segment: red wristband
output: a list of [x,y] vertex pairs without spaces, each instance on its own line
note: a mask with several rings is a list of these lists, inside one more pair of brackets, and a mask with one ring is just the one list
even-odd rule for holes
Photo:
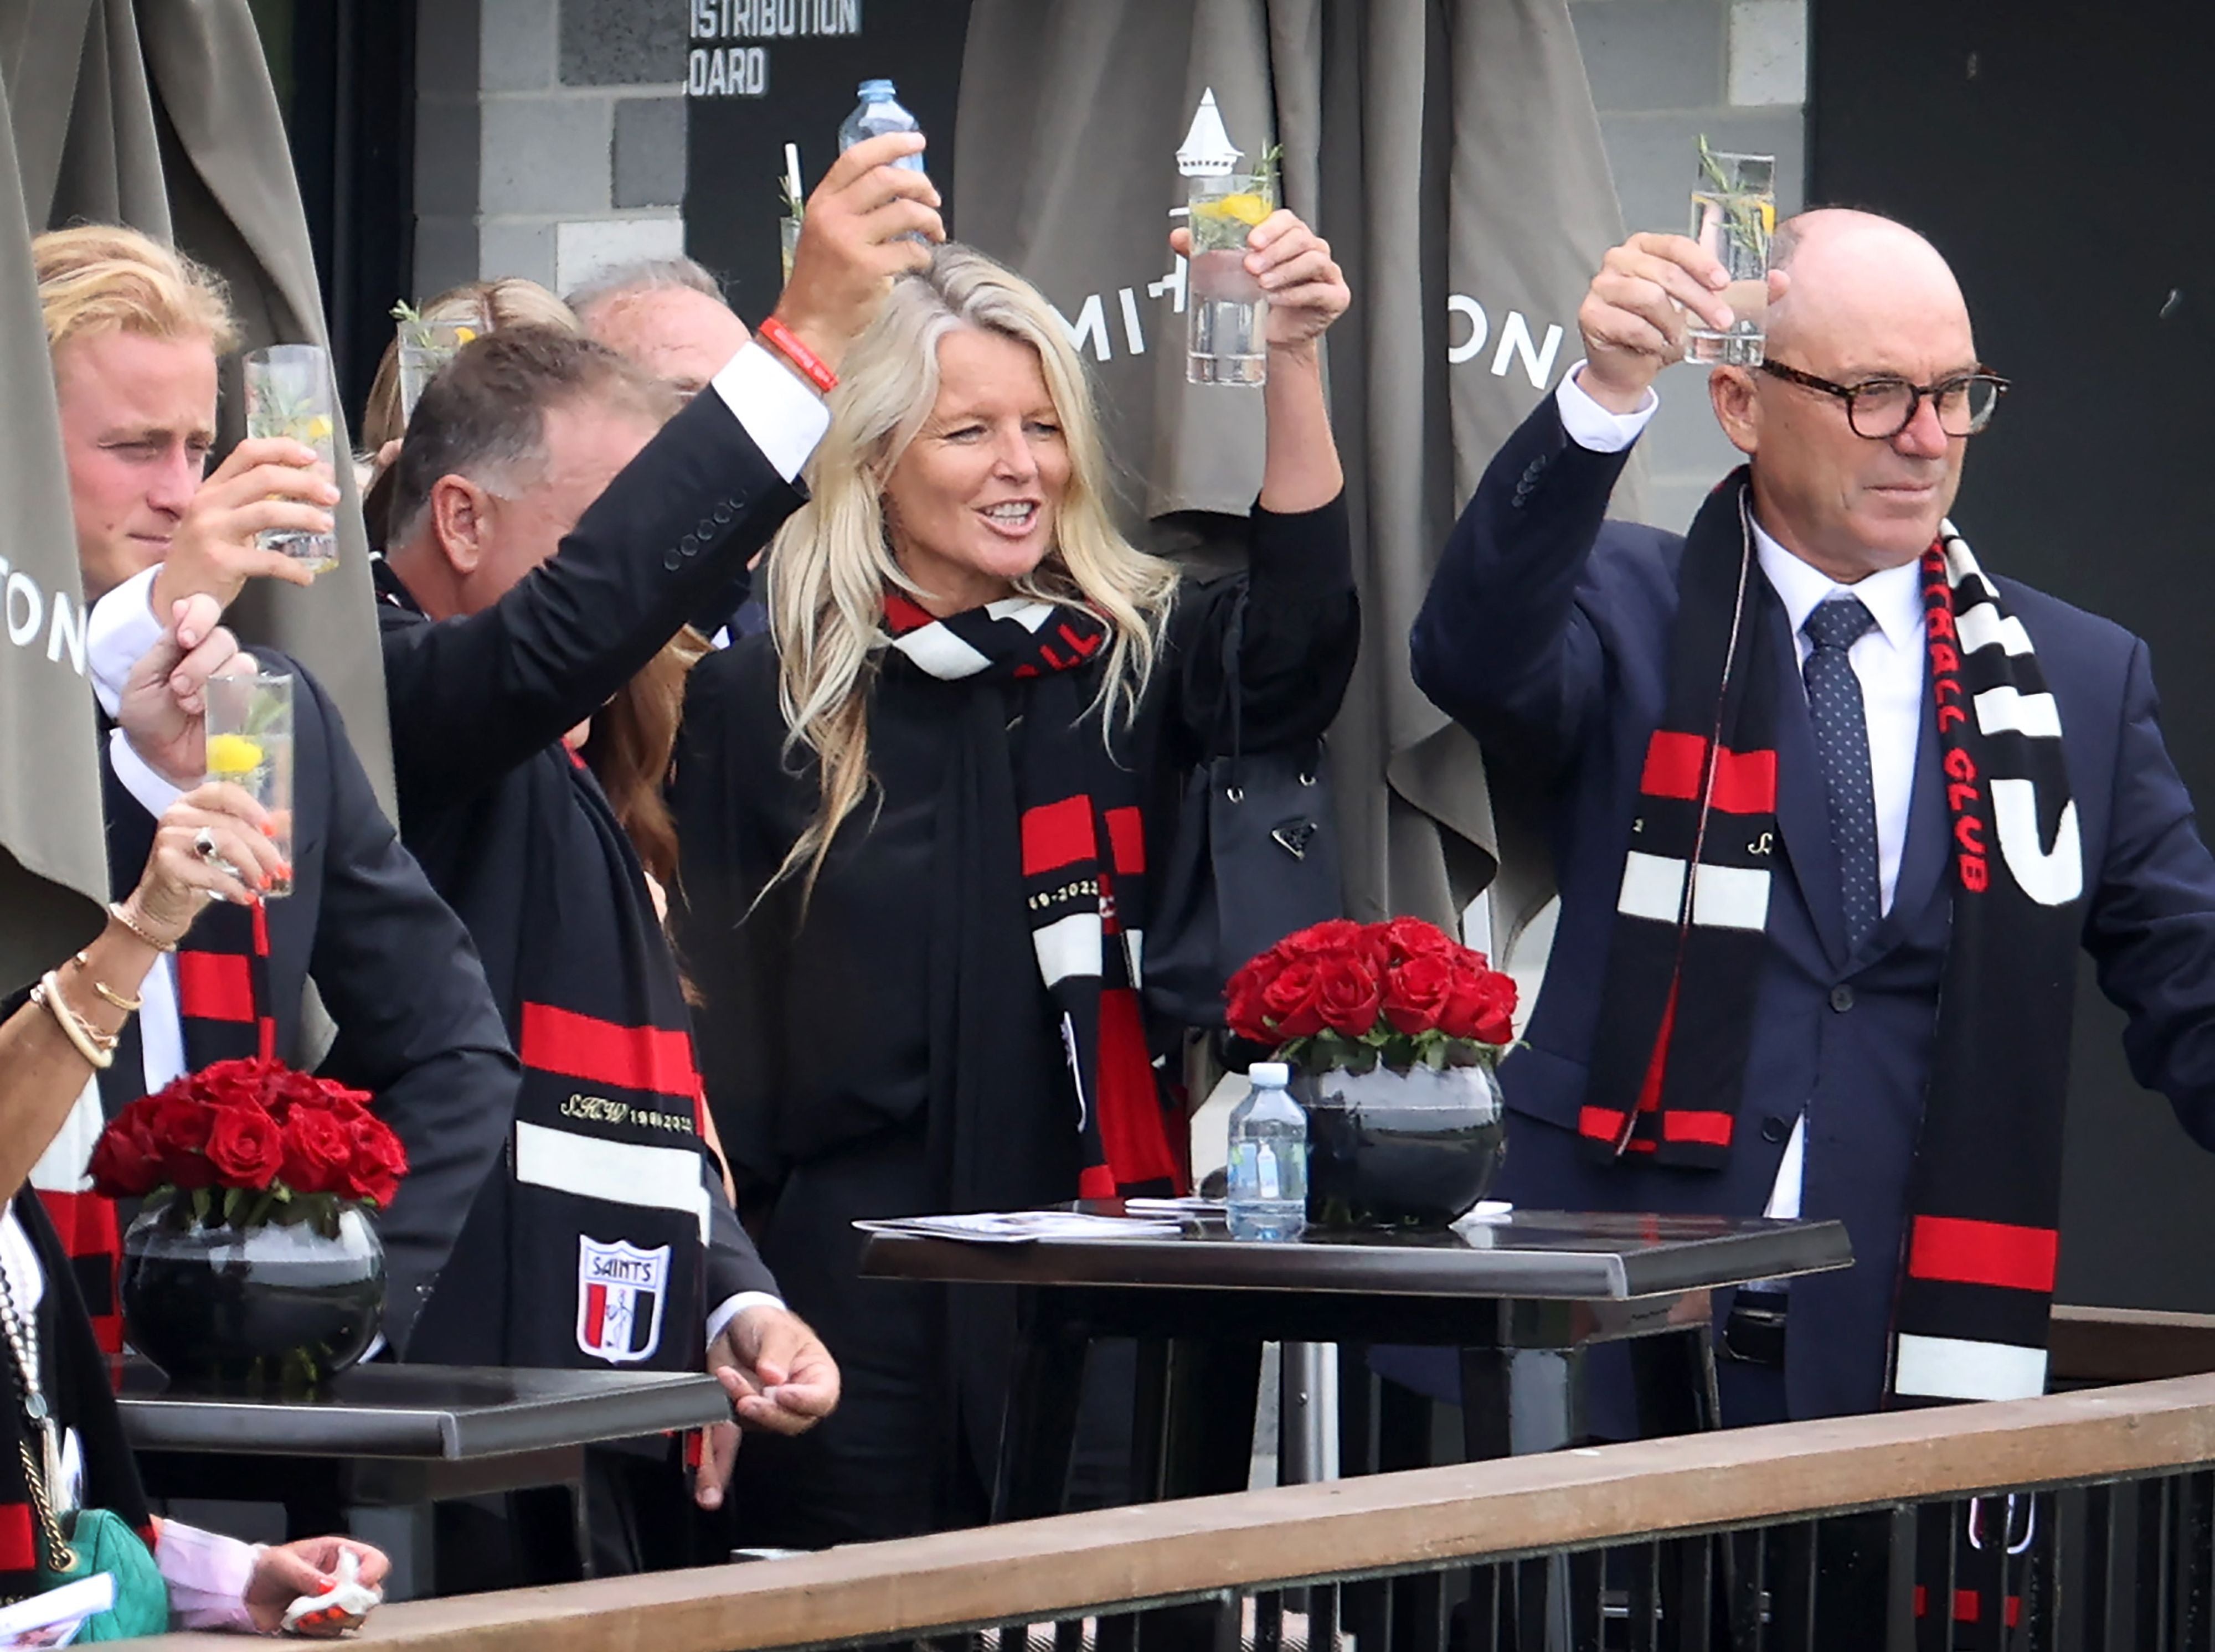
[[756,329],[759,337],[782,354],[805,376],[826,395],[835,389],[839,381],[834,371],[775,315],[765,318]]

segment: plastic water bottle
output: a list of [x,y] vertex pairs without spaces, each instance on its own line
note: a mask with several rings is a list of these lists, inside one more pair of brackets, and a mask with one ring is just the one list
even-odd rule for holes
[[[921,129],[915,117],[898,102],[895,83],[891,79],[875,78],[860,83],[858,106],[838,129],[838,145],[841,152],[869,138],[893,132],[917,132]],[[919,153],[900,158],[894,165],[918,171],[924,170],[923,156]]]
[[1297,1239],[1304,1227],[1308,1150],[1306,1115],[1288,1094],[1289,1068],[1281,1062],[1259,1062],[1249,1068],[1250,1094],[1233,1110],[1229,1121],[1227,1221],[1233,1239],[1271,1241]]

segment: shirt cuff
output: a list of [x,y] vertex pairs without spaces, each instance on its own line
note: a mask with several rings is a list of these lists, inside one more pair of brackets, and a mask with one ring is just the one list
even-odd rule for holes
[[1580,361],[1567,374],[1556,392],[1557,409],[1567,433],[1580,447],[1606,455],[1623,451],[1634,444],[1658,409],[1660,398],[1650,385],[1639,408],[1629,414],[1618,414],[1601,406],[1577,383],[1578,376],[1586,363]]
[[707,1340],[711,1345],[733,1319],[745,1311],[757,1306],[766,1306],[782,1310],[785,1305],[774,1294],[758,1290],[736,1293],[721,1303],[709,1314],[707,1321]]
[[255,1624],[244,1600],[258,1562],[260,1550],[238,1539],[165,1518],[154,1551],[157,1567],[169,1588],[169,1602],[179,1628],[188,1630],[253,1630]]
[[118,780],[149,814],[158,821],[164,812],[183,795],[183,790],[150,768],[138,754],[120,726],[110,731],[110,759]]
[[766,347],[751,342],[741,348],[712,381],[713,389],[741,424],[764,456],[788,482],[795,480],[826,431],[831,419],[825,402],[770,357]]
[[120,695],[132,668],[160,639],[167,627],[152,613],[150,590],[159,567],[147,568],[105,594],[94,606],[87,625],[87,664],[101,707],[112,719],[120,714]]

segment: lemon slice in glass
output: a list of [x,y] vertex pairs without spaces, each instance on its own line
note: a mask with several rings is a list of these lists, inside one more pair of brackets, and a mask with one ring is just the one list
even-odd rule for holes
[[207,737],[206,765],[207,774],[228,778],[251,775],[265,761],[262,745],[247,736],[234,734],[218,734]]
[[1250,227],[1261,224],[1270,214],[1272,208],[1264,198],[1253,193],[1237,193],[1202,205],[1197,209],[1215,216],[1232,218]]

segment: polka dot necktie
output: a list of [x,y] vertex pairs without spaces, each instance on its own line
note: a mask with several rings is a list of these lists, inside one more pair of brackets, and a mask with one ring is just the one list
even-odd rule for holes
[[1801,627],[1814,646],[1802,670],[1819,758],[1825,780],[1830,829],[1839,868],[1849,951],[1858,951],[1881,916],[1881,890],[1869,746],[1862,688],[1849,660],[1850,647],[1876,624],[1874,616],[1858,597],[1841,594],[1825,600],[1812,611]]

